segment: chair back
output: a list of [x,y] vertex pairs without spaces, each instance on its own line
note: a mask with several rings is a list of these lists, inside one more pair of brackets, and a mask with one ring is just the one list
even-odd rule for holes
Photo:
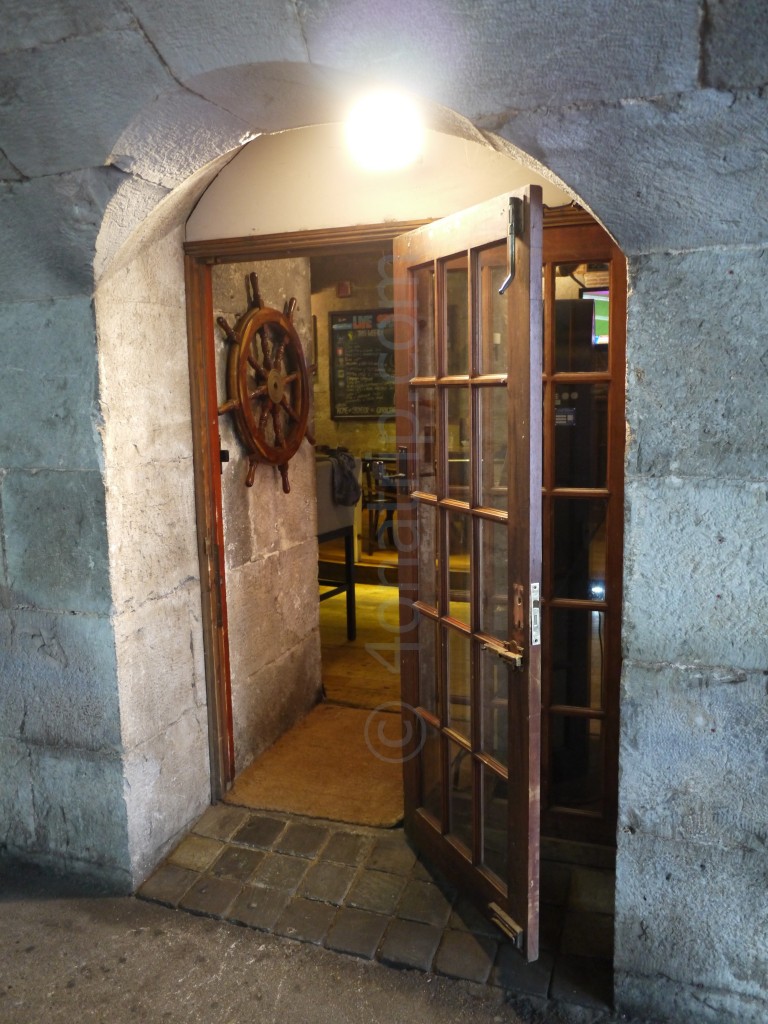
[[374,502],[391,501],[397,494],[397,482],[387,471],[387,465],[383,460],[374,459],[365,461],[365,489],[364,502]]

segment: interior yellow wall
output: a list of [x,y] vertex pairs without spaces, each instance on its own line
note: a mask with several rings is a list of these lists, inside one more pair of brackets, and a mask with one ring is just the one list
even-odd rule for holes
[[[393,416],[375,419],[352,419],[332,420],[331,415],[329,313],[333,311],[374,309],[391,307],[393,303],[390,252],[383,250],[377,253],[321,257],[311,260],[311,309],[316,325],[316,372],[314,376],[314,420],[316,440],[319,445],[342,446],[359,456],[372,451],[395,451],[395,424]],[[340,280],[351,284],[351,296],[344,298],[337,297],[337,285]]]

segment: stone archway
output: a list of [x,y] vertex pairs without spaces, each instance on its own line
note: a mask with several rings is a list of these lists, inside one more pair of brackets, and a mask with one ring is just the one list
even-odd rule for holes
[[[157,194],[139,182],[126,184],[108,206],[97,244],[98,281],[95,295],[103,417],[107,520],[112,571],[118,684],[120,700],[129,839],[134,877],[140,879],[179,833],[209,801],[208,752],[205,699],[205,654],[199,615],[200,587],[194,507],[193,447],[189,415],[189,377],[187,372],[182,243],[186,218],[205,188],[236,150],[214,158],[175,189],[147,216],[147,205]],[[301,88],[294,81],[293,108],[285,101],[281,124],[301,123],[311,116],[339,116],[342,92],[336,75],[321,107],[318,101],[318,74],[307,69]],[[428,122],[487,147],[515,151],[501,140],[485,138],[458,115],[427,105]],[[148,109],[146,125],[133,124],[115,150],[145,147],[155,155],[157,123],[167,123],[156,108]],[[282,68],[235,69],[231,88],[244,88],[244,79],[280,85]],[[188,167],[195,158],[188,150],[181,160]],[[210,144],[196,158],[210,157]],[[135,228],[126,240],[121,239],[133,222]],[[233,141],[225,131],[224,144]],[[118,160],[129,165],[125,153]]]

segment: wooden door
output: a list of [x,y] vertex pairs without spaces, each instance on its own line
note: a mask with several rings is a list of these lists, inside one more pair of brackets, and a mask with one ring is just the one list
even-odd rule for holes
[[540,709],[541,460],[542,205],[540,189],[534,187],[502,196],[399,237],[394,242],[398,435],[402,481],[398,510],[400,559],[402,691],[406,735],[410,737],[404,765],[406,830],[427,856],[461,886],[533,961],[538,953]]
[[619,684],[621,669],[621,609],[623,533],[624,401],[626,312],[626,261],[613,240],[582,210],[554,210],[545,221],[543,246],[544,340],[543,407],[544,411],[543,464],[542,834],[546,837],[616,846]]

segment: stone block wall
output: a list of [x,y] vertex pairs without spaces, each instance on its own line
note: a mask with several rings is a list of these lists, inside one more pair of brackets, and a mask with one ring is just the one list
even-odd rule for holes
[[[318,701],[321,691],[314,451],[306,440],[289,463],[290,494],[284,494],[278,468],[265,464],[258,466],[252,488],[245,487],[248,463],[230,415],[219,418],[221,445],[229,454],[229,461],[222,464],[222,500],[232,704],[236,769],[239,773]],[[224,315],[231,327],[247,308],[245,276],[256,272],[263,304],[281,310],[289,297],[298,299],[293,321],[306,352],[311,350],[312,333],[309,260],[301,258],[215,266],[212,271],[214,316]],[[226,399],[226,368],[229,345],[220,329],[216,328],[218,404]]]
[[[116,656],[110,616],[111,603],[94,316],[89,296],[77,293],[80,283],[72,265],[59,265],[42,274],[5,276],[0,294],[0,349],[4,357],[0,380],[0,794],[0,854],[25,857],[69,871],[92,873],[120,889],[131,887],[127,866],[119,708],[115,686]],[[1,215],[9,237],[22,233],[29,192],[22,186],[19,194],[6,195]],[[49,183],[48,194],[57,194],[56,183]]]
[[628,331],[628,452],[623,681],[621,699],[621,785],[616,901],[616,984],[621,1005],[639,1011],[647,1005],[649,988],[656,1007],[672,1019],[718,1022],[730,1018],[756,1023],[765,1019],[768,905],[763,897],[768,866],[768,651],[762,609],[768,608],[768,356],[764,326],[768,317],[764,250],[721,249],[635,258],[630,265],[631,298]]
[[99,326],[100,390],[106,469],[105,513],[109,543],[114,634],[130,868],[134,883],[139,882],[210,801],[207,706],[202,638],[183,271],[183,229],[179,226],[153,241],[101,280],[95,295]]

